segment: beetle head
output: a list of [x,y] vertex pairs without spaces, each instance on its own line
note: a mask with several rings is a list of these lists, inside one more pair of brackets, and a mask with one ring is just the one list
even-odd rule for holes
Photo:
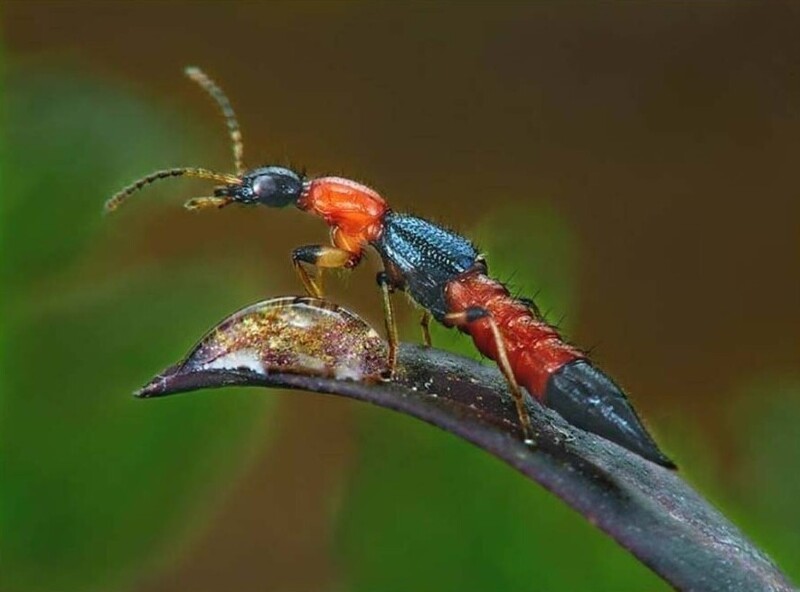
[[239,183],[219,187],[215,192],[215,196],[221,198],[228,198],[233,202],[245,204],[258,204],[273,207],[284,207],[292,204],[296,204],[303,191],[303,177],[290,169],[278,166],[268,166],[252,170],[244,174]]

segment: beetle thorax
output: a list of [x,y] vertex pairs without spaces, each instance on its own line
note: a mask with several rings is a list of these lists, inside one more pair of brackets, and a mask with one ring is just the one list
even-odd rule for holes
[[380,235],[382,228],[382,219],[388,208],[386,202],[377,192],[366,186],[347,179],[336,177],[322,177],[308,182],[298,203],[298,208],[322,217],[331,228],[338,246],[350,250],[357,245],[361,245],[375,241]]

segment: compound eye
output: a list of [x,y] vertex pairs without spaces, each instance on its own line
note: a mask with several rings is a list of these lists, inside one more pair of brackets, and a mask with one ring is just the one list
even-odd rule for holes
[[237,200],[242,203],[257,203],[271,207],[283,207],[296,202],[301,194],[303,185],[300,177],[291,170],[280,167],[265,167],[245,176],[243,186],[237,196]]
[[252,184],[252,189],[255,199],[268,205],[274,200],[279,190],[278,184],[272,175],[261,175],[254,180]]

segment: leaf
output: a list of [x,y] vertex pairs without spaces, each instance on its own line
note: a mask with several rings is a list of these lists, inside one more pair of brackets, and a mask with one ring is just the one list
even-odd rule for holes
[[[332,346],[324,340],[311,339],[311,350],[298,340],[288,363],[274,357],[268,346],[259,355],[263,365],[246,364],[209,367],[207,351],[231,357],[240,351],[252,352],[253,345],[281,339],[285,323],[263,323],[245,339],[228,339],[218,333],[246,335],[253,318],[276,305],[269,300],[226,319],[194,348],[187,358],[156,377],[139,394],[152,398],[200,388],[234,385],[282,387],[334,394],[365,401],[421,419],[475,444],[548,489],[604,531],[669,583],[680,589],[725,590],[792,590],[790,583],[765,554],[753,546],[740,531],[682,480],[679,474],[656,465],[596,435],[573,428],[552,411],[529,401],[528,406],[537,436],[536,448],[523,444],[513,401],[498,370],[440,350],[403,344],[400,350],[398,374],[391,382],[380,382],[370,372],[360,381],[334,378],[335,370],[312,363],[306,369],[295,362],[308,354],[313,360],[320,348]],[[356,337],[373,334],[363,321],[350,326]],[[381,348],[373,342],[357,354],[369,357]],[[339,310],[349,323],[358,317],[326,304],[327,310]],[[230,343],[228,351],[219,351],[219,343]]]

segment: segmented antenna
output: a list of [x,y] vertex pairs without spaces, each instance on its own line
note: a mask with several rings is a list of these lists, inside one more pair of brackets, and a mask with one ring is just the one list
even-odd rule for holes
[[228,98],[219,86],[199,68],[195,67],[187,67],[184,72],[189,78],[197,83],[213,98],[220,108],[226,121],[232,145],[236,172],[240,176],[246,171],[243,162],[243,143],[241,131],[234,111]]
[[106,212],[111,212],[115,210],[134,193],[146,186],[164,178],[186,176],[206,179],[216,181],[228,185],[241,183],[241,179],[231,174],[217,173],[206,169],[198,168],[173,168],[155,172],[140,179],[123,189],[105,202],[104,208]]

